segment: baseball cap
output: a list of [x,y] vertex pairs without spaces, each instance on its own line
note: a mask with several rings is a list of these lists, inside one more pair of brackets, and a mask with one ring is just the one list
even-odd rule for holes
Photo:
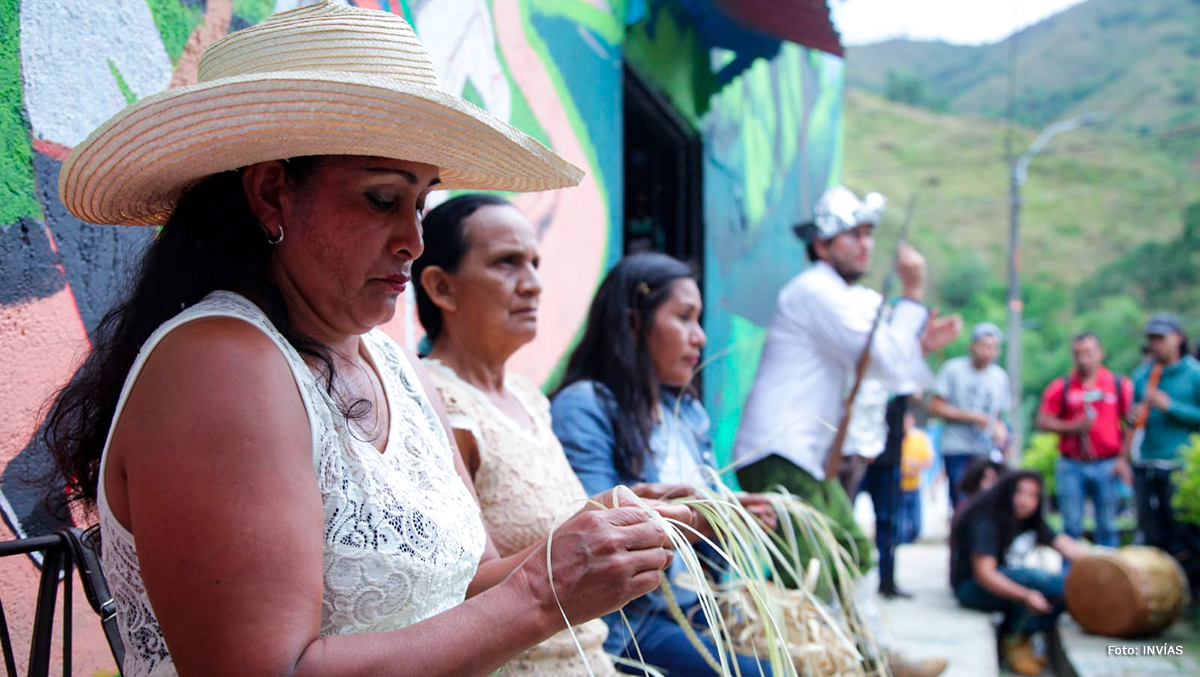
[[1184,333],[1181,322],[1175,315],[1168,313],[1158,313],[1151,317],[1145,327],[1144,334],[1148,336],[1154,335],[1159,336],[1165,336],[1171,333]]
[[981,322],[974,325],[971,332],[971,341],[973,342],[987,336],[991,336],[1001,341],[1003,340],[1003,333],[999,327],[993,323],[987,322]]

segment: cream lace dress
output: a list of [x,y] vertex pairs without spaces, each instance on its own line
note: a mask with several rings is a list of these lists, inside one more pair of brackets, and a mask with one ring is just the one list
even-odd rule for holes
[[[324,508],[324,530],[311,536],[323,541],[324,580],[320,625],[321,635],[387,631],[411,625],[461,604],[484,549],[486,537],[476,505],[456,471],[445,431],[407,358],[388,336],[377,330],[364,335],[362,339],[381,379],[392,418],[385,453],[351,434],[346,421],[298,353],[284,339],[257,306],[238,294],[218,291],[161,326],[145,343],[128,375],[113,419],[116,424],[134,381],[152,350],[172,329],[198,318],[220,316],[238,318],[262,330],[282,351],[296,380],[312,433],[312,461]],[[100,481],[98,501],[104,573],[116,602],[119,626],[126,653],[122,674],[128,677],[173,675],[177,674],[143,584],[134,537],[113,516]],[[99,477],[104,477],[107,442]]]
[[[501,556],[507,556],[547,539],[556,518],[563,520],[581,509],[587,496],[552,430],[548,399],[529,381],[517,375],[506,374],[505,387],[514,395],[534,423],[534,430],[527,429],[502,412],[482,391],[458,377],[452,369],[433,359],[426,359],[426,365],[443,400],[452,428],[470,432],[476,441],[480,464],[473,480],[486,527]],[[501,675],[534,675],[542,677],[585,677],[589,674],[569,633],[563,631],[505,664]],[[603,620],[596,619],[574,628],[595,675],[616,675],[612,662],[602,648],[609,629]]]

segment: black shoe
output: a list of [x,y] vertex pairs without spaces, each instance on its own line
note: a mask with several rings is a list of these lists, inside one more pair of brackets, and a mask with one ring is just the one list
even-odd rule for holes
[[910,599],[914,596],[912,594],[897,587],[893,584],[889,585],[881,585],[879,589],[879,594],[883,597],[889,599],[901,598],[904,599]]

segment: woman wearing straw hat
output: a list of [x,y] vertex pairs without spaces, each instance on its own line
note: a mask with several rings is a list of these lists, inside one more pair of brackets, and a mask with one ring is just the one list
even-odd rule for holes
[[98,509],[105,567],[126,651],[123,675],[484,675],[565,626],[602,615],[655,587],[671,556],[660,528],[634,509],[580,512],[528,557],[499,558],[483,528],[473,493],[423,369],[375,327],[390,319],[422,247],[419,212],[432,187],[543,190],[577,184],[581,172],[522,133],[438,89],[427,54],[406,23],[394,15],[322,3],[275,16],[214,44],[203,56],[199,84],[149,97],[117,114],[75,149],[62,168],[59,192],[70,212],[90,222],[163,226],[125,300],[105,317],[92,339],[94,351],[53,404],[45,439],[75,497]]

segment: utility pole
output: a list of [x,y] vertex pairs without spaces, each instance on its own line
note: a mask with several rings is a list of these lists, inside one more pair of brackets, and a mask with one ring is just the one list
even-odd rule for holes
[[1029,163],[1035,155],[1041,152],[1053,136],[1085,126],[1099,123],[1107,119],[1107,115],[1102,113],[1086,113],[1076,117],[1055,123],[1043,129],[1028,149],[1012,162],[1010,169],[1010,227],[1008,269],[1009,282],[1007,306],[1008,310],[1006,365],[1011,387],[1011,417],[1012,431],[1010,447],[1018,457],[1022,454],[1024,445],[1023,394],[1021,371],[1021,335],[1023,304],[1020,291],[1019,219],[1021,206],[1021,188],[1025,183]]

